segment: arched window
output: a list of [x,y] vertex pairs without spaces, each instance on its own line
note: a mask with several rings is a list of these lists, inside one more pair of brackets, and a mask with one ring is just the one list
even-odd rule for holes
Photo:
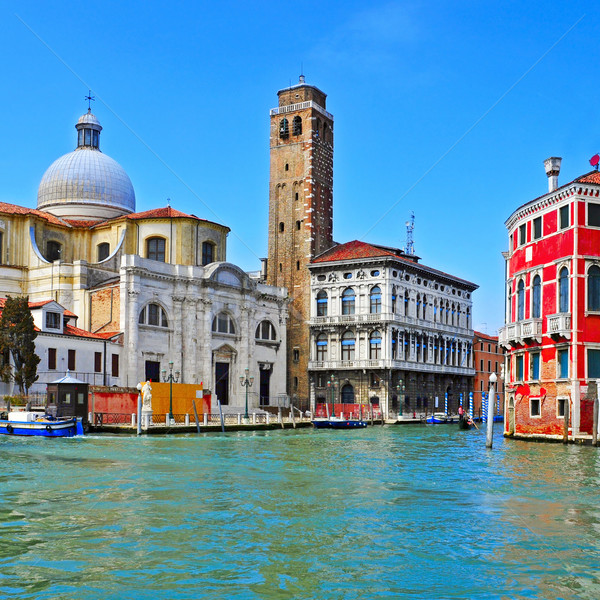
[[471,309],[467,308],[466,313],[466,327],[467,329],[470,328],[470,310]]
[[422,304],[422,319],[424,320],[426,319],[427,309],[427,299],[426,295],[423,295]]
[[517,289],[517,320],[522,321],[524,318],[525,294],[525,285],[523,280],[521,279],[518,284]]
[[271,322],[267,320],[263,320],[263,321],[259,323],[256,330],[255,337],[258,340],[276,341],[277,337],[275,328]]
[[540,318],[541,314],[541,279],[539,275],[537,275],[533,278],[532,287],[532,318]]
[[280,121],[279,126],[279,134],[280,138],[285,139],[289,138],[289,124],[288,119],[284,118]]
[[328,297],[327,293],[323,290],[322,290],[317,293],[316,302],[317,300],[317,316],[327,316],[328,312]]
[[297,136],[302,134],[302,120],[300,116],[295,116],[293,120],[293,136]]
[[355,291],[351,288],[347,288],[342,294],[342,315],[346,315],[355,314]]
[[216,254],[215,251],[215,244],[211,242],[206,242],[206,241],[202,243],[202,266],[205,266],[215,261]]
[[508,290],[508,323],[512,322],[514,313],[512,304],[513,300],[512,291],[512,286],[509,285]]
[[381,334],[378,330],[371,333],[369,340],[369,359],[377,359],[381,358],[381,343],[382,341]]
[[569,285],[568,270],[565,266],[560,270],[559,277],[559,313],[569,313]]
[[347,331],[343,334],[341,343],[342,349],[342,360],[348,361],[350,360],[354,360],[355,352],[355,337],[354,333],[350,331]]
[[165,262],[165,238],[153,237],[146,240],[146,257],[149,259],[158,261]]
[[139,317],[139,323],[141,324],[168,328],[168,322],[166,313],[162,307],[154,302],[144,307],[141,311]]
[[285,227],[284,222],[280,222],[279,225],[279,230],[282,234],[284,231]]
[[229,334],[235,334],[236,332],[235,325],[233,320],[229,314],[222,312],[214,317],[212,325],[212,331],[216,333]]
[[393,314],[395,314],[397,305],[397,295],[396,286],[392,287],[391,302],[391,310]]
[[380,287],[376,286],[371,289],[370,296],[370,313],[381,313],[381,291]]
[[588,310],[593,311],[600,311],[600,267],[593,265],[588,269]]
[[315,133],[316,137],[320,137],[321,122],[320,118],[317,118],[316,122]]
[[110,251],[110,244],[105,242],[103,243],[98,244],[97,249],[97,262],[100,262],[104,260],[109,257]]
[[46,258],[48,261],[52,261],[61,260],[62,246],[59,242],[53,240],[49,240],[46,245]]
[[405,291],[404,298],[404,315],[407,316],[409,315],[409,295],[408,291]]
[[316,341],[316,361],[323,361],[327,360],[327,344],[328,346],[327,335],[324,333],[322,333],[317,336]]

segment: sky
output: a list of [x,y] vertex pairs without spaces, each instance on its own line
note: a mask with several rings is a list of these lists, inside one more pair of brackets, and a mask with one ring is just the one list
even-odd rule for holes
[[134,185],[138,212],[171,204],[176,209],[230,226],[227,259],[246,270],[258,270],[267,252],[269,165],[269,110],[277,105],[277,91],[297,82],[300,74],[327,94],[327,110],[334,115],[334,239],[341,243],[356,239],[403,248],[406,242],[406,221],[415,213],[414,248],[422,263],[480,285],[473,297],[474,329],[495,335],[504,322],[504,263],[501,253],[509,244],[504,222],[518,206],[548,191],[543,161],[550,156],[563,157],[559,186],[590,170],[589,159],[600,150],[598,102],[600,98],[598,9],[596,3],[536,1],[329,2],[306,0],[302,3],[242,2],[34,2],[5,0],[0,6],[0,201],[36,208],[38,182],[52,161],[76,148],[75,122],[87,109],[88,88],[96,98],[91,108],[102,124],[101,149],[124,166]]

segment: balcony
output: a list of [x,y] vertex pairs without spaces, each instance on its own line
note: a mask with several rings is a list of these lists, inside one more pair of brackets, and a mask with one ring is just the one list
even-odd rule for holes
[[557,314],[547,316],[547,332],[551,337],[556,338],[561,337],[567,339],[571,338],[571,313],[559,313]]
[[322,361],[309,361],[308,366],[308,371],[332,371],[350,369],[388,369],[410,371],[416,371],[437,374],[441,374],[474,376],[475,372],[473,368],[464,366],[446,365],[391,359],[356,359],[351,361],[332,360]]
[[521,321],[515,323],[511,323],[500,329],[499,334],[499,344],[506,348],[514,347],[525,343],[533,341],[541,344],[542,336],[542,320],[540,317]]

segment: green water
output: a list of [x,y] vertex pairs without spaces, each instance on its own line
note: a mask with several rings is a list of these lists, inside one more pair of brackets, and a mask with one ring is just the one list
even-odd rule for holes
[[77,599],[272,598],[282,599],[443,598],[597,598],[600,593],[600,554],[599,449],[505,441],[497,434],[492,453],[485,449],[485,433],[442,426],[371,427],[355,431],[302,430],[139,438],[94,436],[60,440],[0,437],[0,597]]

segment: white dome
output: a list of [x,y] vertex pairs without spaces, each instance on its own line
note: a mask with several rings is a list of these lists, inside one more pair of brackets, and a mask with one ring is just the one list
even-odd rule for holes
[[105,219],[135,212],[135,194],[131,181],[123,168],[114,160],[99,150],[99,133],[102,128],[94,115],[88,113],[80,118],[77,124],[79,145],[77,149],[57,159],[46,171],[39,186],[37,208],[58,216],[76,219]]

